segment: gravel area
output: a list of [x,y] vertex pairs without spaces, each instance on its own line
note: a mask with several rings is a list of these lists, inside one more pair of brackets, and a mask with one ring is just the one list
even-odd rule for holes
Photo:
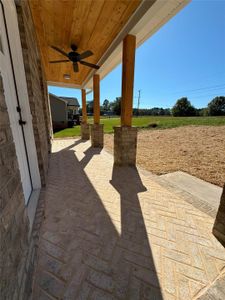
[[[225,182],[225,126],[187,126],[183,127],[160,130],[139,130],[138,135],[137,163],[140,167],[159,175],[180,170],[207,181],[222,187]],[[106,134],[104,143],[106,150],[112,153],[113,151],[113,134]]]

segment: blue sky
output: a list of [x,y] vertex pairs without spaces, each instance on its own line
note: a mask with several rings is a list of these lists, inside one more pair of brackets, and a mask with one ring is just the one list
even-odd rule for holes
[[[157,107],[172,107],[178,98],[185,96],[197,107],[202,107],[207,106],[208,102],[214,97],[220,95],[225,95],[225,0],[219,0],[205,1],[197,0],[192,2],[188,5],[140,47],[139,47],[136,52],[134,95],[134,107],[137,107],[137,100],[138,90],[141,90],[140,107],[144,108]],[[120,64],[106,77],[101,82],[101,88],[100,93],[101,103],[106,99],[111,101],[121,94],[121,75],[122,69]],[[49,87],[49,91],[57,95],[68,96],[76,96],[80,102],[80,90],[55,87]],[[92,93],[87,96],[87,100],[92,100]]]

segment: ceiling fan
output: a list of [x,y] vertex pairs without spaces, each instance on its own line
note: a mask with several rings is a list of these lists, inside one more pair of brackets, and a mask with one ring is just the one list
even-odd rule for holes
[[55,46],[52,46],[50,47],[68,58],[64,60],[61,60],[51,61],[48,63],[57,63],[72,62],[73,64],[73,68],[74,72],[79,72],[79,68],[78,63],[95,69],[99,69],[100,67],[97,65],[84,61],[82,60],[93,55],[93,52],[89,50],[85,51],[84,52],[80,54],[77,51],[76,53],[77,47],[76,45],[71,45],[72,52],[71,50],[68,54],[64,51]]

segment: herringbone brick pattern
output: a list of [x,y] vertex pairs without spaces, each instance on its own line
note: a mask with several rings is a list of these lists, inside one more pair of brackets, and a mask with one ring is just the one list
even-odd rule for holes
[[169,191],[156,182],[149,176],[134,168],[119,168],[113,167],[113,160],[111,155],[103,151],[90,148],[90,142],[66,140],[54,142],[47,187],[45,193],[45,219],[42,226],[39,250],[39,260],[35,279],[33,300],[52,299],[72,300],[77,299],[166,299],[170,300],[181,299],[196,299],[218,278],[222,275],[225,265],[225,250],[212,235],[213,219]]

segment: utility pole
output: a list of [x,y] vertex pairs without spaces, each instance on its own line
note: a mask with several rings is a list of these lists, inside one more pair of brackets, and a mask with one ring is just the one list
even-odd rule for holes
[[139,113],[140,103],[141,91],[142,90],[138,90],[138,105],[137,110],[138,108],[138,115]]

